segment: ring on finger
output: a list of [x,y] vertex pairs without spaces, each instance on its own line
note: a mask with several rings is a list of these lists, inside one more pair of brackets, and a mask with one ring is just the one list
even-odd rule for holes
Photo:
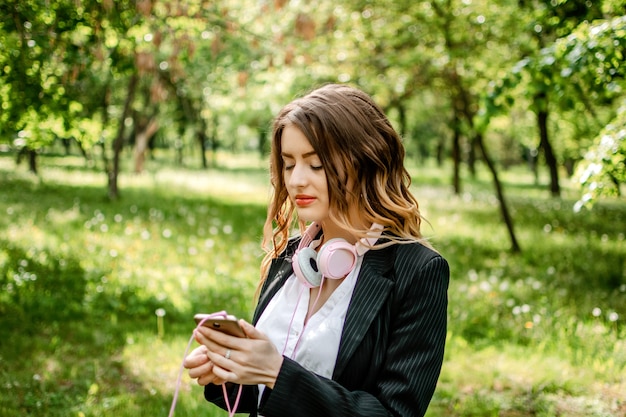
[[231,355],[231,350],[229,349],[227,349],[225,355],[223,356],[227,359],[230,359]]

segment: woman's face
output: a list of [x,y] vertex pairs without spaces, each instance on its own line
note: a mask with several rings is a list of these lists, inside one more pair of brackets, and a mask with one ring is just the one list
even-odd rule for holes
[[281,155],[283,163],[283,176],[290,199],[295,206],[300,219],[306,222],[323,222],[329,217],[329,199],[326,175],[320,159],[304,134],[296,126],[289,125],[284,128],[281,138]]

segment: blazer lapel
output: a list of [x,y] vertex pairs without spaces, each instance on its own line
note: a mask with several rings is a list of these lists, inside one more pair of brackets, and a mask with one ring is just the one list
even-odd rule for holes
[[[382,249],[369,251],[365,254],[359,275],[347,313],[341,338],[336,366],[332,377],[336,380],[342,375],[350,358],[362,341],[368,329],[386,300],[394,285],[391,275],[391,271],[393,267],[395,250],[395,245]],[[257,322],[269,302],[293,272],[291,261],[291,253],[287,250],[288,255],[274,259],[267,276],[272,280],[263,289],[253,317],[253,325]]]
[[261,291],[255,312],[254,312],[252,324],[255,325],[263,312],[269,303],[269,302],[283,285],[287,278],[293,273],[293,269],[289,260],[285,260],[285,258],[278,258],[272,261],[273,263],[269,270],[268,277],[273,277],[270,283],[269,281],[266,287]]
[[340,343],[338,356],[332,379],[337,380],[344,371],[350,358],[360,344],[372,322],[378,314],[381,307],[385,302],[394,285],[393,281],[389,279],[390,271],[393,267],[395,244],[390,247],[378,250],[370,250],[365,255],[349,307],[345,321]]

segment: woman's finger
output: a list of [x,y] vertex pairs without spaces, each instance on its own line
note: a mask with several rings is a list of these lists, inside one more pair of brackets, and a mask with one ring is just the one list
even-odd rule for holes
[[220,385],[226,382],[212,373],[211,374],[203,376],[197,379],[197,383],[202,386],[205,386],[209,384]]
[[217,378],[218,379],[223,382],[237,382],[238,378],[237,374],[234,372],[230,370],[225,369],[219,366],[214,365],[213,368],[213,373]]
[[206,362],[200,365],[190,368],[189,369],[188,373],[190,378],[198,378],[211,373],[213,368],[213,363],[208,360],[208,357]]
[[240,338],[233,336],[202,326],[194,330],[194,336],[196,341],[201,344],[207,346],[210,350],[214,350],[218,346],[224,346],[231,349],[237,345]]
[[207,350],[206,346],[202,345],[195,349],[185,358],[183,362],[183,366],[188,369],[196,367],[202,365],[208,361]]
[[248,338],[253,339],[267,339],[267,336],[251,324],[240,318],[239,323],[240,327],[241,327]]
[[244,359],[245,359],[241,351],[237,351],[222,347],[215,351],[211,351],[207,352],[207,357],[216,365],[222,368],[227,369],[231,369]]

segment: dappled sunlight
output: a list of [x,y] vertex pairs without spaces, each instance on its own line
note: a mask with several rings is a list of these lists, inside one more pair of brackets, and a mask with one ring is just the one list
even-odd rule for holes
[[[263,256],[261,245],[270,194],[269,153],[284,141],[272,123],[286,103],[325,83],[346,83],[370,93],[402,138],[403,150],[390,156],[404,159],[423,218],[422,234],[450,264],[448,342],[442,376],[427,417],[626,417],[626,137],[626,19],[623,0],[490,1],[486,0],[413,1],[249,0],[207,1],[22,0],[3,2],[0,23],[0,313],[0,409],[1,416],[128,417],[166,415],[195,314],[222,310],[250,320]],[[202,399],[202,389],[184,376],[178,416],[225,416]],[[315,139],[325,136],[323,120],[310,122]],[[332,156],[325,170],[343,172]],[[327,131],[332,136],[344,136],[339,129]],[[312,139],[318,153],[325,148]]]
[[[121,355],[121,360],[125,369],[135,379],[141,382],[141,389],[146,395],[164,397],[162,415],[166,416],[177,388],[179,392],[174,415],[192,415],[221,416],[226,414],[209,408],[203,395],[203,388],[189,377],[186,369],[180,373],[186,347],[195,324],[191,319],[188,324],[188,337],[182,336],[172,336],[166,329],[164,338],[157,337],[156,331],[143,330],[128,336],[126,344]],[[189,349],[195,348],[197,344],[194,340]],[[177,383],[180,375],[180,384]]]
[[445,398],[448,394],[452,395],[457,386],[464,396],[454,396],[445,403],[448,410],[463,410],[470,406],[468,402],[476,394],[480,394],[485,407],[492,411],[505,408],[510,401],[519,401],[519,404],[509,404],[521,411],[535,403],[544,403],[543,409],[552,409],[549,415],[583,415],[587,416],[616,415],[623,407],[621,394],[626,386],[624,378],[613,378],[607,383],[600,382],[603,378],[604,369],[597,369],[592,366],[577,366],[565,359],[563,354],[556,351],[551,353],[545,352],[540,345],[534,351],[509,345],[492,345],[480,350],[473,349],[461,338],[451,337],[446,355],[451,359],[445,362],[434,402],[436,406],[440,398]]
[[[189,337],[173,336],[165,325],[165,338],[158,338],[156,322],[146,324],[146,328],[142,331],[127,335],[126,343],[121,356],[124,366],[132,376],[141,381],[144,388],[148,391],[154,393],[158,392],[166,396],[173,395],[175,388],[179,371],[189,339],[194,326],[193,320],[189,320]],[[185,369],[185,373],[181,379],[181,392],[190,392],[194,382],[188,376]],[[198,345],[194,342],[192,348]]]
[[[114,412],[132,416],[147,403],[167,413],[185,346],[193,326],[193,314],[222,310],[250,320],[262,253],[260,245],[267,193],[266,179],[256,170],[227,169],[223,172],[186,170],[136,176],[124,187],[120,201],[106,201],[104,188],[92,185],[90,178],[66,172],[69,181],[49,180],[45,183],[19,176],[5,177],[6,198],[0,202],[0,239],[9,249],[0,251],[0,267],[8,271],[2,289],[14,289],[31,300],[35,311],[53,309],[50,315],[79,328],[76,345],[62,348],[66,340],[54,325],[44,337],[35,336],[33,352],[43,362],[36,370],[26,367],[8,382],[16,395],[34,384],[48,383],[56,376],[76,375],[77,381],[67,388],[81,405],[78,410],[92,409],[95,416]],[[442,377],[432,408],[431,415],[462,415],[463,408],[490,414],[495,410],[518,410],[521,416],[539,408],[573,414],[590,409],[589,415],[610,415],[623,406],[617,394],[625,386],[626,346],[623,341],[626,299],[625,210],[620,202],[601,203],[592,211],[576,215],[569,201],[527,196],[526,188],[507,190],[523,253],[513,256],[489,185],[477,183],[457,197],[447,185],[422,184],[413,186],[425,217],[423,232],[450,262],[451,270],[449,297],[449,340]],[[179,407],[187,415],[212,414],[203,401],[200,388],[184,376]],[[67,309],[67,297],[60,299],[40,286],[49,275],[57,288],[72,291],[73,309]],[[18,320],[31,314],[5,298],[13,295],[5,290],[0,306]],[[79,363],[68,371],[58,367],[76,352],[81,356]],[[78,374],[78,367],[88,362],[93,369],[88,375]],[[54,408],[54,395],[47,396],[41,407]],[[434,178],[442,175],[442,170],[436,169],[423,173]],[[90,360],[91,351],[103,352]]]
[[206,195],[227,200],[250,203],[267,204],[269,197],[269,174],[260,172],[258,176],[255,176],[256,180],[249,181],[250,175],[242,176],[241,174],[230,172],[221,172],[218,170],[212,170],[205,172],[190,172],[170,171],[164,170],[155,175],[154,182],[156,187],[171,187],[169,186],[181,187],[196,193],[202,193]]

